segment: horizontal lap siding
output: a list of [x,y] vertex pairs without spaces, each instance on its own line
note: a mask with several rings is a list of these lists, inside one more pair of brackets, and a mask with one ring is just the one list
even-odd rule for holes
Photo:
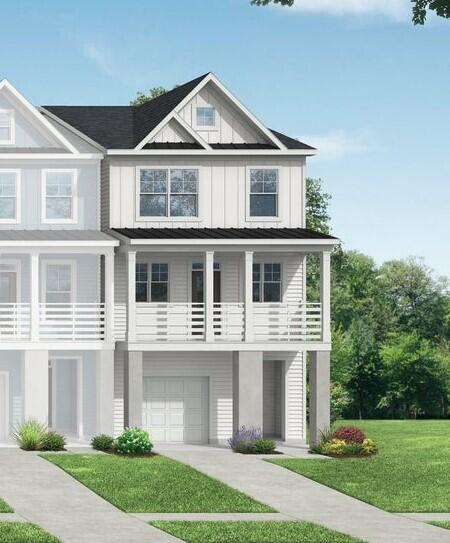
[[114,282],[115,296],[115,336],[116,340],[124,340],[126,332],[126,321],[127,311],[128,289],[127,287],[128,279],[125,254],[117,253],[114,260],[115,266],[115,278]]
[[165,352],[145,353],[144,354],[144,376],[165,377],[209,377],[209,437],[211,441],[224,440],[228,439],[232,432],[232,353],[209,353],[197,352],[187,353]]
[[124,352],[116,351],[114,354],[114,393],[113,416],[113,428],[114,436],[118,435],[122,432],[124,425]]

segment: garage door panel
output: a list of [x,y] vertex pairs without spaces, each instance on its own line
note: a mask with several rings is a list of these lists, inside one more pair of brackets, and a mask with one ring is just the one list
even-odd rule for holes
[[207,442],[207,431],[208,415],[207,382],[206,378],[181,378],[175,377],[160,378],[146,377],[144,385],[144,414],[143,421],[153,441],[174,442]]

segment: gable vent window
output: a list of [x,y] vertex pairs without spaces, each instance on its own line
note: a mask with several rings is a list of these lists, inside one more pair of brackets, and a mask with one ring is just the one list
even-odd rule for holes
[[15,132],[14,115],[14,111],[10,110],[6,110],[0,109],[0,144],[14,144],[15,140]]
[[250,169],[250,217],[278,217],[278,169]]
[[138,191],[139,201],[137,202],[140,218],[161,217],[198,217],[198,181],[199,173],[197,169],[146,169],[140,169]]
[[197,107],[196,112],[196,121],[197,127],[204,127],[211,128],[215,127],[215,111],[214,107]]

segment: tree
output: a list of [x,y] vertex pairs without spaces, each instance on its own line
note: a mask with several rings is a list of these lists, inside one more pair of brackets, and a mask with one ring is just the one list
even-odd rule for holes
[[330,217],[328,214],[328,207],[331,196],[322,189],[322,179],[306,178],[306,227],[321,233],[328,234],[330,230]]
[[137,96],[134,100],[130,101],[130,105],[139,106],[153,99],[166,93],[168,90],[161,86],[149,88],[149,92],[150,93],[146,94],[140,91],[137,92]]
[[[418,24],[423,25],[425,22],[429,11],[434,12],[438,16],[445,18],[450,18],[450,0],[411,0],[413,7],[413,21],[416,26]],[[259,6],[264,6],[273,3],[290,7],[294,4],[294,0],[251,0],[251,4]]]

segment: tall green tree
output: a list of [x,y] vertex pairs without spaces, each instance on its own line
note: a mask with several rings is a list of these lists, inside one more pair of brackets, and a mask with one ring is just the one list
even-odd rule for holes
[[154,99],[155,98],[164,94],[168,91],[163,86],[157,86],[149,89],[149,92],[146,94],[140,91],[137,92],[136,98],[130,101],[130,105],[138,106],[143,104]]

